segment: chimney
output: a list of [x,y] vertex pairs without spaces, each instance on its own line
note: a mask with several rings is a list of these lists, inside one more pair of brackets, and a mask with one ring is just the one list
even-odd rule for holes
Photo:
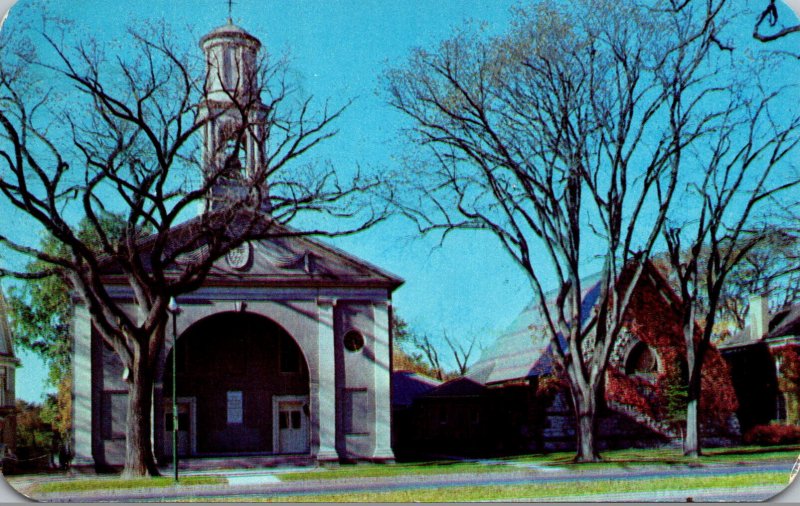
[[769,330],[769,313],[767,297],[760,295],[755,295],[750,297],[749,317],[751,329],[751,338],[754,340],[759,340],[767,334]]

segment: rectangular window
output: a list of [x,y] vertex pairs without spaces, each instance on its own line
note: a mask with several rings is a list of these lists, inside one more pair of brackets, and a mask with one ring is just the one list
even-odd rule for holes
[[0,406],[6,406],[7,402],[6,392],[7,390],[6,372],[6,368],[2,367],[0,370]]
[[128,398],[127,393],[106,393],[103,405],[104,417],[104,439],[121,439],[125,437],[127,421]]
[[227,391],[227,421],[228,425],[239,424],[243,424],[243,396],[242,391]]
[[369,411],[369,402],[367,389],[347,389],[345,393],[344,420],[345,432],[348,434],[366,434],[370,432],[367,420]]
[[786,402],[784,392],[778,391],[776,398],[776,421],[781,422],[785,421],[787,417],[786,414]]
[[112,395],[112,408],[113,412],[112,417],[112,438],[124,438],[126,433],[128,402],[128,395],[123,394]]

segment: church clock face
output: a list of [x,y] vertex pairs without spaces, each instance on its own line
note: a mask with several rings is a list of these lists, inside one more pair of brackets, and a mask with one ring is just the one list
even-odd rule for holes
[[251,252],[251,248],[250,243],[246,242],[229,251],[225,256],[226,262],[229,266],[235,269],[240,270],[245,268],[250,260]]

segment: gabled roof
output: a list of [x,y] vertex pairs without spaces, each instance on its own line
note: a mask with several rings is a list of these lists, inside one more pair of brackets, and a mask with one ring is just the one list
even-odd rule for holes
[[[330,245],[287,227],[265,219],[263,235],[267,238],[252,240],[245,244],[239,252],[239,258],[246,257],[242,265],[228,261],[225,256],[216,260],[205,281],[205,286],[302,286],[306,287],[343,286],[376,287],[394,290],[403,283],[403,279]],[[197,230],[207,224],[198,216],[170,230],[171,243],[166,246],[166,251],[189,250],[178,258],[177,265],[182,261],[188,262],[206,247],[200,242]],[[106,258],[106,274],[103,279],[110,284],[127,284],[124,273]],[[141,238],[138,246],[145,264],[149,263],[149,252],[155,243],[156,235]],[[230,223],[231,233],[236,237],[236,223]],[[243,222],[253,218],[244,217]]]
[[778,312],[770,318],[769,327],[769,332],[766,339],[791,336],[800,336],[800,304],[795,304]]
[[800,342],[800,304],[794,304],[790,306],[777,311],[776,313],[770,316],[768,333],[764,336],[760,338],[752,338],[752,326],[748,323],[744,329],[730,336],[717,346],[721,350],[750,346],[760,342],[781,341],[787,338],[795,338]]
[[[470,368],[467,376],[483,384],[490,384],[544,375],[551,372],[554,352],[544,318],[535,301],[528,305],[503,334],[499,336],[493,344],[483,352],[479,361]],[[596,304],[600,291],[600,274],[583,279],[582,302],[582,313],[585,324],[590,316],[592,307]],[[547,293],[547,305],[553,310],[556,304],[557,290]],[[559,333],[558,338],[563,349],[567,346],[563,336]]]
[[416,398],[424,395],[440,385],[441,381],[410,371],[396,371],[392,373],[392,381],[391,390],[393,407],[409,407]]
[[249,284],[264,284],[286,286],[300,285],[329,286],[351,285],[385,287],[393,290],[403,283],[402,279],[337,248],[308,237],[295,236],[265,239],[251,242],[251,258],[244,268],[238,269],[230,266],[225,258],[218,260],[209,274],[206,283],[210,285]]
[[[467,377],[487,385],[540,376],[548,374],[552,371],[554,358],[556,354],[544,317],[534,300],[523,310],[506,331],[499,336],[492,345],[483,352],[479,361],[470,368]],[[587,323],[599,299],[601,287],[601,273],[581,279],[582,294],[581,298],[583,325]],[[652,281],[663,288],[660,292],[666,303],[671,304],[677,301],[676,296],[661,273],[652,262],[646,261],[643,275],[649,276]],[[552,313],[555,309],[558,290],[554,290],[546,294],[546,303]],[[561,349],[566,349],[567,345],[564,337],[560,332],[557,337]]]
[[473,396],[480,396],[488,389],[483,384],[469,377],[459,377],[444,383],[435,388],[422,397],[427,398],[464,397]]

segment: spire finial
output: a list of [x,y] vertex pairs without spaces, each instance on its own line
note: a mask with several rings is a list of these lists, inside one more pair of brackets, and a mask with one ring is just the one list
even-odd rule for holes
[[229,24],[233,24],[232,17],[232,7],[234,3],[233,0],[228,0],[228,20]]

